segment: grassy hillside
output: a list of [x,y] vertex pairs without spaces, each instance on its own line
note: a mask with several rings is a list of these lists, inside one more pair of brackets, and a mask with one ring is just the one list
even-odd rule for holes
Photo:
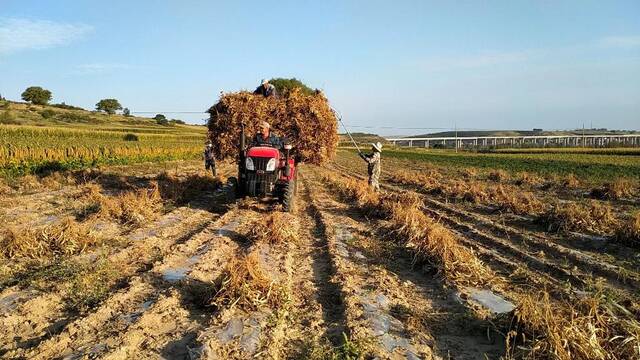
[[201,126],[173,124],[169,125],[158,125],[153,119],[137,117],[127,117],[77,109],[64,109],[51,106],[41,106],[4,101],[0,101],[0,174],[7,176],[86,167],[104,164],[122,164],[138,162],[198,158],[205,140],[206,128]]

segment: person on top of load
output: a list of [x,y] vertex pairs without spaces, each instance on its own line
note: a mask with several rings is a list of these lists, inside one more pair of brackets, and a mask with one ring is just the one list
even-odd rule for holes
[[263,146],[263,145],[276,147],[277,148],[281,148],[283,144],[283,139],[277,136],[270,131],[270,124],[263,120],[260,124],[261,131],[255,135],[254,140],[253,138],[252,146]]
[[268,80],[267,79],[263,79],[260,86],[258,86],[254,92],[254,94],[261,95],[265,97],[276,97],[276,89],[274,85],[270,84]]
[[381,170],[381,158],[382,144],[379,142],[375,143],[372,143],[372,153],[367,155],[360,153],[360,157],[368,163],[368,173],[369,177],[368,182],[369,185],[373,190],[378,191],[379,189],[379,178]]
[[209,142],[205,147],[204,153],[205,169],[207,170],[211,169],[212,171],[213,176],[216,176],[216,169],[215,158],[213,149],[213,145]]

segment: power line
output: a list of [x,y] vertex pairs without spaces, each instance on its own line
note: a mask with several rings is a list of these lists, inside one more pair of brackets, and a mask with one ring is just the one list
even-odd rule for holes
[[148,111],[131,111],[131,113],[140,114],[202,114],[207,113],[204,111],[152,111],[154,112]]
[[[369,129],[377,129],[400,130],[448,130],[455,131],[456,127],[404,127],[384,126],[362,125],[353,125],[346,123],[345,125],[350,128]],[[204,114],[209,112],[203,111],[131,111],[132,114]],[[496,131],[496,128],[457,128],[458,131]],[[548,131],[557,131],[566,130],[568,129],[545,129]],[[200,119],[203,120],[208,120],[206,119]]]
[[452,128],[438,127],[402,127],[380,126],[373,126],[355,125],[351,125],[347,124],[347,126],[354,128],[360,128],[391,129],[412,130],[445,130],[450,129]]

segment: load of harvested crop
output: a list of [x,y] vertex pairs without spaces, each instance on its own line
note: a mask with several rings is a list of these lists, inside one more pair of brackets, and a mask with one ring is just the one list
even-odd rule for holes
[[338,143],[337,126],[337,120],[326,98],[320,93],[307,96],[298,90],[293,90],[278,98],[267,98],[247,92],[230,93],[222,95],[219,101],[208,110],[210,117],[208,123],[209,137],[213,145],[215,155],[218,160],[233,158],[237,156],[242,123],[245,125],[245,131],[248,136],[254,136],[259,130],[259,125],[262,120],[268,122],[276,135],[286,137],[289,143],[294,146],[292,153],[299,161],[320,164],[333,157]]

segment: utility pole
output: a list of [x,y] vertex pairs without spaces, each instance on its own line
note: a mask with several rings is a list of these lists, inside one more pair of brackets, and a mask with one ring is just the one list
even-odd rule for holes
[[458,137],[457,126],[457,122],[454,122],[455,136],[455,151],[457,154],[458,150]]
[[583,122],[582,133],[582,147],[586,147],[585,140],[585,126]]

